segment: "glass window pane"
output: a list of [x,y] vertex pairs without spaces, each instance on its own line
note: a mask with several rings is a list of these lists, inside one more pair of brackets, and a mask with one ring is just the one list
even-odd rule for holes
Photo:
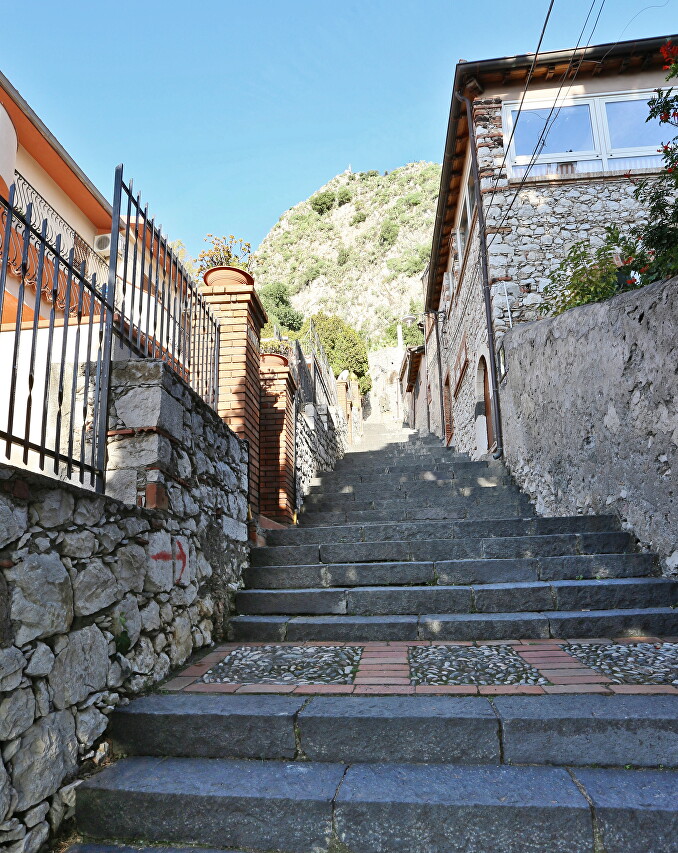
[[630,100],[626,101],[612,101],[605,104],[612,149],[647,146],[659,147],[662,141],[666,141],[673,135],[668,127],[662,127],[656,118],[646,122],[649,110],[646,100]]
[[[549,120],[550,107],[523,110],[518,121],[514,137],[516,155],[531,155],[547,122],[549,122],[549,128],[545,143],[540,146],[539,154],[547,154],[594,150],[589,104],[570,105],[556,108]],[[518,110],[514,110],[512,114],[514,123]]]

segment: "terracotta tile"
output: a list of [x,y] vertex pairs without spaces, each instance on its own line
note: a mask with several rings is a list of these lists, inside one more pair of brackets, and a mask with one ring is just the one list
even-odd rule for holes
[[189,677],[194,678],[203,676],[207,672],[216,664],[211,664],[199,665],[193,665],[189,667],[181,672],[181,677]]
[[404,685],[410,684],[410,680],[409,677],[371,676],[362,677],[358,674],[354,681],[355,685],[393,684]]
[[414,694],[415,690],[414,686],[386,685],[384,687],[368,685],[354,687],[353,695],[399,695]]
[[294,695],[312,695],[351,694],[354,689],[354,685],[334,685],[320,684],[318,685],[299,685],[294,690]]
[[[565,661],[555,660],[543,662],[541,666],[535,662],[531,662],[533,666],[541,671],[546,670],[560,670],[565,671],[582,669],[581,663],[570,660]],[[587,667],[587,671],[590,672],[590,671]]]
[[662,642],[660,638],[653,636],[633,636],[629,637],[620,637],[614,638],[614,642],[618,644],[649,643],[660,643]]
[[678,695],[678,688],[668,685],[638,685],[616,684],[610,684],[609,689],[615,693],[620,694],[663,694]]
[[405,644],[408,646],[417,647],[421,647],[430,646],[432,641],[428,640],[421,640],[419,641],[410,641]]
[[468,643],[468,645],[477,645],[475,646],[487,645],[491,646],[496,645],[502,645],[517,646],[521,645],[522,641],[518,640],[479,640],[474,643]]
[[227,684],[217,683],[207,684],[203,682],[199,682],[194,684],[187,688],[187,692],[213,693],[228,694],[235,693],[242,685],[239,683],[231,683]]
[[565,694],[592,693],[611,694],[607,687],[597,684],[580,684],[578,685],[557,685],[551,686],[547,685],[543,687],[544,692],[548,694]]
[[546,677],[554,684],[574,684],[579,683],[583,684],[590,683],[607,683],[611,681],[608,677],[600,675],[565,676],[553,674],[549,676],[545,673],[541,673]]
[[178,676],[161,685],[158,689],[170,691],[176,691],[181,690],[195,681],[195,677]]
[[478,689],[479,695],[498,695],[502,694],[509,695],[539,695],[544,692],[544,688],[539,685],[481,685]]
[[294,692],[295,685],[256,684],[244,684],[237,690],[238,694],[272,693],[281,693],[285,694]]
[[613,642],[611,638],[568,638],[566,642],[568,644],[609,644]]
[[461,695],[477,695],[478,689],[475,685],[418,685],[415,689],[416,694]]

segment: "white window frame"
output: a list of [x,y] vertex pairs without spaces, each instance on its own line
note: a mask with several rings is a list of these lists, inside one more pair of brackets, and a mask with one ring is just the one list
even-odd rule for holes
[[[460,202],[457,206],[457,213],[455,219],[454,231],[458,253],[458,258],[459,268],[461,269],[469,245],[475,208],[471,204],[469,189],[469,184],[472,164],[470,156],[467,155],[462,177],[461,187],[463,188],[460,193],[461,198]],[[462,216],[464,211],[466,211],[467,221],[467,230],[466,239],[462,247],[460,236],[460,228]]]
[[[546,163],[562,163],[595,160],[601,161],[603,171],[615,171],[615,160],[627,158],[657,155],[657,146],[639,146],[624,148],[612,148],[605,105],[609,102],[640,100],[647,102],[653,95],[655,90],[631,90],[575,96],[569,96],[559,101],[556,110],[560,107],[583,105],[589,105],[594,148],[575,152],[557,152],[538,155],[534,160],[535,165]],[[511,135],[513,126],[512,112],[519,107],[519,101],[506,101],[502,106],[502,120],[505,147]],[[514,167],[528,165],[532,155],[515,155],[515,139],[512,139],[507,159],[512,175]],[[541,98],[527,101],[523,104],[523,111],[531,109],[552,109],[554,98]]]

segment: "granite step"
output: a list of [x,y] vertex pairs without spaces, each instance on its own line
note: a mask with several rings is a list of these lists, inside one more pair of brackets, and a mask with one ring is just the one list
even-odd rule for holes
[[671,771],[635,771],[575,768],[570,775],[565,768],[440,764],[380,763],[261,762],[221,759],[131,757],[84,781],[78,789],[76,815],[79,831],[93,839],[170,844],[298,853],[343,849],[367,853],[488,853],[567,853],[675,850],[678,791],[678,774]]
[[524,536],[614,531],[620,527],[615,516],[599,516],[509,518],[486,520],[424,520],[361,524],[352,523],[339,526],[315,527],[297,527],[267,532],[266,541],[268,546],[314,544],[338,542],[362,542],[400,540],[462,539],[471,538]]
[[460,539],[441,538],[426,540],[399,540],[356,542],[334,542],[317,544],[262,547],[252,548],[250,558],[251,566],[282,565],[307,565],[320,563],[399,562],[430,560],[489,559],[503,559],[535,556],[540,557],[608,553],[625,553],[632,549],[631,538],[626,531],[601,532],[516,536],[490,536]]
[[398,696],[386,697],[312,697],[186,694],[145,696],[116,711],[112,717],[111,738],[116,752],[131,755],[214,758],[295,760],[344,763],[365,762],[430,762],[468,764],[525,764],[657,767],[678,767],[678,696],[597,696],[485,697]]
[[277,615],[238,615],[231,620],[232,637],[239,642],[328,641],[351,642],[429,640],[451,640],[470,641],[481,640],[569,638],[579,637],[658,636],[678,636],[678,609],[670,607],[638,608],[592,610],[519,612],[410,614],[406,615],[321,615],[309,616]]
[[[447,517],[446,513],[450,511],[489,513],[489,517],[519,517],[533,514],[534,510],[528,498],[520,493],[515,487],[503,486],[487,488],[469,486],[456,494],[435,489],[413,495],[401,490],[390,492],[385,490],[375,497],[358,496],[351,494],[329,497],[321,495],[309,495],[305,501],[303,513],[310,512],[341,512],[352,513],[360,511],[377,511],[393,513],[406,511],[414,513],[432,508],[443,518]],[[418,518],[437,517],[421,513]],[[302,521],[306,516],[302,514]]]
[[413,586],[439,583],[445,585],[473,585],[503,583],[530,583],[538,581],[548,581],[617,578],[638,578],[654,576],[659,571],[655,556],[649,554],[624,553],[532,558],[440,561],[424,561],[296,565],[277,565],[247,568],[243,576],[246,588],[281,589],[384,586]]
[[476,586],[427,585],[354,587],[350,588],[253,589],[240,591],[236,595],[236,608],[240,615],[253,614],[325,615],[336,614],[359,615],[404,615],[541,611],[606,610],[670,607],[678,603],[678,582],[660,578],[595,580],[487,584]]

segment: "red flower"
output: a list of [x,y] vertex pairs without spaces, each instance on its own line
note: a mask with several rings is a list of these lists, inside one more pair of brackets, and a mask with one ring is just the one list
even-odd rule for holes
[[632,278],[628,278],[630,279],[627,279],[627,284],[634,284],[635,282],[636,281]]
[[639,271],[641,274],[645,273],[649,269],[649,265],[644,265],[646,266],[641,267]]

